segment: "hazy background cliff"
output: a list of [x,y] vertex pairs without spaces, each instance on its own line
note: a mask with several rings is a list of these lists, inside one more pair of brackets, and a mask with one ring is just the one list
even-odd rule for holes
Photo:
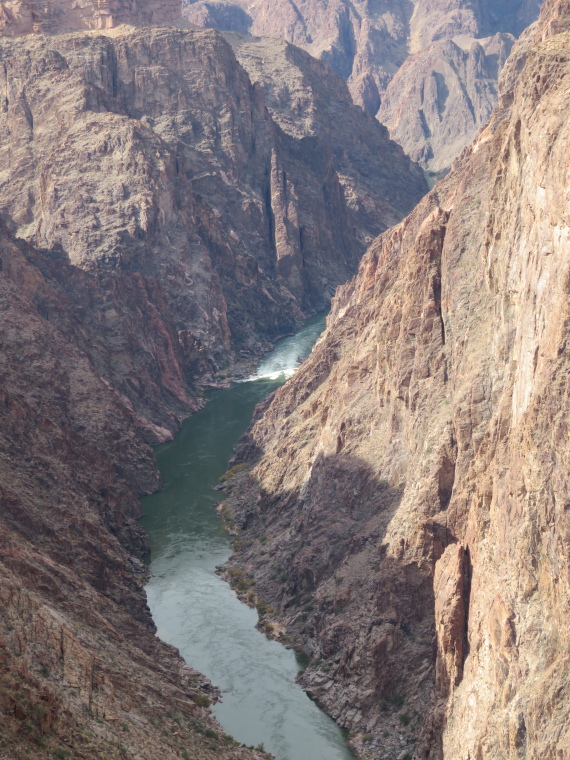
[[184,16],[197,25],[235,31],[260,37],[281,38],[329,64],[334,71],[347,80],[354,101],[388,127],[392,136],[410,156],[432,172],[444,170],[487,122],[497,101],[497,78],[515,39],[538,16],[541,0],[507,0],[499,2],[484,0],[415,0],[409,3],[398,0],[304,0],[295,3],[290,0],[185,0]]
[[565,1],[547,1],[538,26],[524,35],[503,72],[499,104],[489,126],[457,161],[451,174],[431,192],[405,221],[378,238],[365,257],[356,278],[336,294],[326,332],[301,370],[260,409],[236,459],[254,464],[250,474],[241,473],[230,486],[229,506],[242,530],[235,561],[257,580],[257,593],[275,608],[275,616],[314,658],[301,682],[343,725],[359,734],[366,757],[469,758],[557,758],[569,755],[566,640],[569,616],[568,517],[568,285],[570,276],[568,115],[570,104],[570,8]]

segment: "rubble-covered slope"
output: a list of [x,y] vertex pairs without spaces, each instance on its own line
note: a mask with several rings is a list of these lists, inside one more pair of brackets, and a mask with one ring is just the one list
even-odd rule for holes
[[377,239],[365,257],[356,278],[337,293],[324,335],[300,371],[260,409],[236,456],[254,467],[230,483],[229,508],[242,531],[234,561],[257,580],[257,593],[273,606],[275,617],[314,659],[301,682],[340,723],[353,731],[366,757],[469,758],[561,758],[570,753],[567,644],[569,633],[569,450],[568,431],[570,233],[569,210],[570,6],[560,0],[547,1],[538,26],[518,43],[503,75],[499,105],[488,127],[457,161],[451,174],[430,193],[404,222]]

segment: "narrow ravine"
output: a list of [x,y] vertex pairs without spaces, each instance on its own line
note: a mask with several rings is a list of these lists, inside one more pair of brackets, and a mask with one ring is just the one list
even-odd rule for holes
[[150,536],[152,551],[150,559],[151,579],[147,587],[148,600],[160,637],[178,648],[188,663],[208,676],[223,692],[223,700],[213,709],[225,731],[242,743],[257,746],[261,744],[279,760],[350,760],[353,756],[345,745],[345,737],[337,725],[310,700],[293,679],[301,665],[296,654],[256,630],[257,613],[239,601],[228,585],[215,574],[216,566],[224,563],[231,554],[230,539],[214,508],[221,495],[213,489],[226,469],[234,446],[249,424],[255,405],[293,373],[300,359],[307,356],[324,327],[325,314],[309,319],[297,335],[282,340],[260,364],[256,375],[227,389],[213,392],[206,407],[186,422],[175,440],[158,448],[155,456],[165,484],[162,491],[143,500],[143,523]]

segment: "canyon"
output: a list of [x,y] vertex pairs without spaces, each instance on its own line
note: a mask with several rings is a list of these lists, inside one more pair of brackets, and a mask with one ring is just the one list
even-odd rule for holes
[[[568,295],[570,276],[568,149],[570,10],[567,0],[545,0],[537,25],[538,2],[308,3],[251,4],[205,0],[185,6],[185,19],[207,29],[188,28],[176,3],[1,0],[0,25],[0,759],[51,758],[215,758],[263,760],[264,748],[247,748],[226,735],[207,710],[218,690],[158,637],[145,598],[147,536],[139,524],[141,496],[161,487],[151,446],[173,439],[183,420],[204,406],[206,389],[248,374],[259,355],[334,298],[326,332],[293,378],[258,406],[224,481],[226,517],[236,532],[235,554],[226,571],[254,583],[261,628],[310,656],[298,682],[350,734],[352,747],[368,759],[564,758],[570,754],[568,684]],[[423,174],[403,150],[432,172],[453,169],[429,194]]]
[[265,38],[280,38],[324,61],[347,82],[354,101],[388,127],[392,138],[405,148],[406,153],[433,174],[448,170],[453,160],[487,122],[497,101],[497,79],[516,37],[539,16],[540,0],[512,0],[504,2],[488,2],[484,0],[417,0],[410,2],[379,0],[304,0],[295,3],[290,0],[186,0],[183,11],[185,18],[196,25]]
[[345,84],[319,63],[314,81],[345,104],[344,129],[290,134],[269,114],[262,87],[254,85],[219,32],[176,28],[180,8],[139,4],[40,4],[2,2],[0,138],[0,389],[0,758],[28,758],[263,758],[264,751],[245,748],[224,733],[207,709],[219,693],[206,679],[157,638],[144,593],[148,539],[137,521],[141,514],[139,497],[161,487],[151,446],[171,439],[183,420],[204,405],[204,389],[248,368],[275,339],[296,329],[304,317],[326,307],[337,286],[352,276],[370,240],[407,214],[428,189],[423,175],[376,121],[351,105]]
[[288,644],[302,645],[312,662],[299,679],[311,695],[349,731],[364,758],[563,758],[570,752],[567,650],[569,610],[568,524],[568,286],[570,275],[569,173],[570,9],[567,0],[546,0],[539,22],[521,36],[502,72],[498,105],[488,126],[457,159],[452,170],[402,223],[380,236],[365,255],[356,277],[337,292],[324,334],[296,375],[257,408],[250,430],[241,440],[232,465],[240,465],[226,485],[226,511],[239,535],[230,569],[254,580],[270,621]]

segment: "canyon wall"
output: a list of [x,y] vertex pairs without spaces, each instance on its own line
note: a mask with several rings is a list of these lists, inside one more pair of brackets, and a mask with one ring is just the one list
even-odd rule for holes
[[[0,238],[0,757],[10,759],[67,757],[106,760],[125,758],[259,758],[263,756],[234,745],[207,714],[212,690],[200,674],[185,665],[176,651],[156,638],[143,589],[145,568],[139,557],[147,548],[146,536],[136,521],[140,513],[138,495],[157,488],[159,480],[148,441],[158,442],[171,434],[151,421],[154,417],[171,423],[196,408],[196,402],[186,393],[176,360],[171,326],[164,324],[150,304],[142,278],[138,275],[115,277],[88,274],[60,260],[54,260],[17,239],[2,225]],[[137,411],[127,395],[147,397]],[[139,387],[130,389],[130,373],[134,371]]]
[[[337,286],[353,274],[369,240],[409,211],[427,189],[421,173],[388,138],[384,129],[355,109],[344,117],[344,132],[326,140],[317,135],[293,136],[284,132],[267,112],[261,87],[252,84],[227,43],[217,32],[151,28],[136,30],[124,26],[105,34],[79,33],[0,40],[0,86],[5,94],[0,111],[0,207],[13,232],[41,249],[50,250],[88,271],[138,271],[146,281],[159,282],[182,348],[184,377],[190,382],[202,374],[204,363],[194,366],[197,351],[219,368],[242,356],[255,356],[278,336],[292,331],[303,317],[326,307]],[[356,134],[371,139],[365,162],[336,167],[340,141],[353,145]],[[361,178],[367,173],[384,180],[368,182]],[[330,72],[320,72],[326,88]]]
[[415,0],[409,3],[398,0],[305,0],[295,3],[288,0],[253,2],[249,0],[190,0],[183,3],[183,16],[196,25],[249,33],[255,36],[283,38],[329,64],[334,71],[347,80],[354,101],[389,127],[392,137],[403,146],[407,153],[433,173],[444,170],[487,122],[497,99],[497,77],[514,39],[538,16],[541,0],[507,0],[503,2],[460,0]]
[[570,222],[569,215],[570,6],[566,0],[547,0],[538,25],[522,36],[503,72],[499,104],[488,127],[456,162],[452,171],[402,223],[378,238],[367,253],[354,280],[337,292],[324,334],[299,372],[257,410],[253,425],[241,442],[234,460],[252,465],[229,482],[227,510],[241,530],[233,563],[255,579],[257,595],[273,608],[268,615],[286,629],[285,639],[302,644],[312,661],[300,682],[352,735],[366,758],[496,759],[563,758],[570,755],[567,645],[570,615],[568,467]]

